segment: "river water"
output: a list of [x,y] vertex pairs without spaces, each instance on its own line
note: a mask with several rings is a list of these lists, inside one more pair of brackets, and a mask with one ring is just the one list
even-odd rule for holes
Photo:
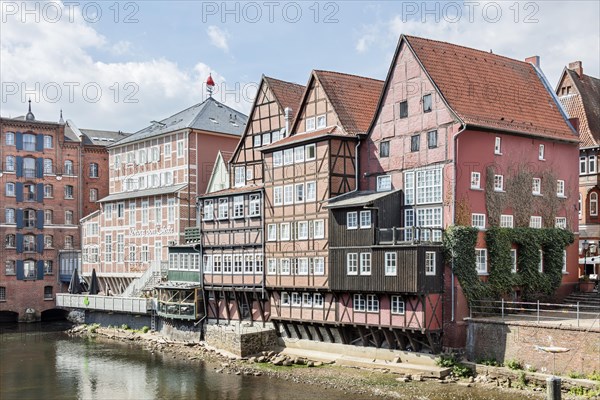
[[[100,400],[113,399],[199,399],[208,400],[239,399],[260,400],[274,399],[297,400],[304,399],[327,400],[357,398],[334,390],[265,377],[251,377],[220,374],[201,363],[192,363],[174,359],[169,355],[149,352],[138,345],[116,342],[98,341],[88,338],[70,337],[62,331],[70,326],[62,323],[0,326],[0,400],[55,399],[96,399]],[[417,397],[421,399],[483,399],[514,400],[526,397],[467,389],[462,391],[453,389],[446,393],[438,389],[430,393],[426,389]]]

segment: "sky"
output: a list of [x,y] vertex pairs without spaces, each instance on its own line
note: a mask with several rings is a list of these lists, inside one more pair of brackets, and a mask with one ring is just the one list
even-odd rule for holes
[[600,77],[600,1],[429,1],[246,1],[242,2],[202,1],[65,1],[29,2],[0,0],[0,116],[17,117],[27,113],[27,100],[31,99],[33,112],[38,120],[58,121],[60,110],[80,128],[115,130],[133,132],[204,100],[207,95],[204,83],[210,72],[216,83],[214,98],[247,114],[250,110],[257,86],[264,75],[305,85],[312,69],[332,70],[385,80],[399,38],[402,33],[450,42],[522,60],[533,55],[541,56],[541,68],[554,88],[563,69],[571,61],[582,60],[585,74]]

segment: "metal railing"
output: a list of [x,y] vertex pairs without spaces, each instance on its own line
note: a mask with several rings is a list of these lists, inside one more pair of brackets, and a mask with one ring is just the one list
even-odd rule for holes
[[378,228],[376,236],[376,244],[405,244],[428,243],[433,243],[438,244],[442,242],[442,236],[443,228],[405,227],[394,227],[390,228]]
[[58,293],[56,296],[56,303],[57,307],[73,308],[82,309],[99,310],[115,312],[122,312],[138,314],[149,314],[153,308],[153,303],[151,299],[144,298],[118,297],[95,295]]
[[519,302],[502,300],[498,301],[479,300],[472,303],[470,309],[470,318],[499,318],[506,321],[522,321],[533,322],[539,324],[572,325],[578,327],[582,327],[600,329],[600,305],[576,304],[563,304],[535,302]]
[[201,234],[200,229],[199,227],[189,227],[184,229],[184,240],[187,244],[200,242],[201,238]]
[[164,270],[168,267],[168,263],[159,261],[153,261],[148,269],[138,278],[134,279],[132,283],[124,290],[121,296],[126,297],[134,297],[139,296],[148,283],[156,281],[158,276],[158,283],[166,273]]

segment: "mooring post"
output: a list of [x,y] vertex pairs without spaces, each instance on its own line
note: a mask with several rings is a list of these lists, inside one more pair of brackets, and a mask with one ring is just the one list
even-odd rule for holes
[[546,379],[547,389],[547,400],[561,400],[561,380],[559,377],[553,376]]

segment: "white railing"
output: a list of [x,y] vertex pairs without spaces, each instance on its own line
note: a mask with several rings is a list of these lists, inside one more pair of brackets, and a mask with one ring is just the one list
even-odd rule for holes
[[160,276],[161,272],[161,262],[154,261],[150,263],[149,268],[138,278],[134,279],[128,287],[121,294],[122,297],[134,297],[139,295],[146,284],[156,276]]
[[56,296],[56,301],[57,307],[98,310],[139,314],[149,314],[153,307],[152,299],[144,298],[118,297],[95,295],[58,293]]

